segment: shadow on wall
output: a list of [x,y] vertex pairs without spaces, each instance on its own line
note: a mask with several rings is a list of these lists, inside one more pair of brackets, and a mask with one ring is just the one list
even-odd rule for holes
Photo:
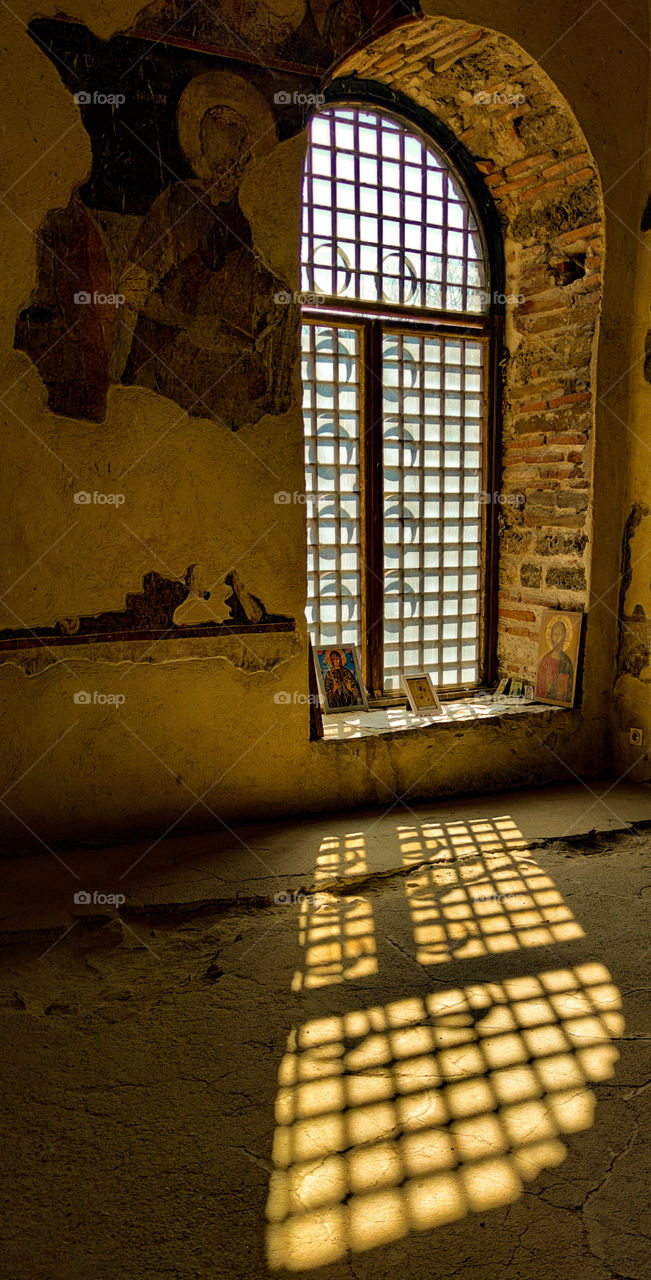
[[[623,1032],[620,995],[604,965],[594,962],[499,978],[499,956],[585,936],[546,872],[522,851],[525,840],[510,817],[487,822],[399,827],[407,896],[414,934],[414,957],[422,966],[490,956],[496,979],[353,1009],[308,1020],[291,1030],[279,1071],[272,1172],[267,1209],[267,1257],[270,1268],[304,1271],[465,1217],[514,1202],[541,1170],[561,1165],[567,1151],[560,1137],[592,1127],[595,1098],[586,1085],[611,1078],[618,1053],[610,1041]],[[324,891],[301,905],[300,934],[306,961],[292,983],[296,991],[322,989],[378,974],[371,900],[362,896],[341,900]],[[329,837],[318,855],[315,884],[331,884],[343,875],[362,878],[367,871],[363,836],[353,833],[342,841]]]

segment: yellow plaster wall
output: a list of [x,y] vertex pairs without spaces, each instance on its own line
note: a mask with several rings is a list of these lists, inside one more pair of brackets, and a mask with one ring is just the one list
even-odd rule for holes
[[[299,399],[290,413],[232,436],[140,387],[111,387],[106,423],[98,425],[59,418],[46,410],[44,386],[27,356],[12,349],[15,319],[35,285],[35,236],[47,210],[64,205],[90,170],[90,148],[79,114],[53,65],[26,35],[35,0],[16,0],[13,13],[0,9],[4,65],[2,175],[3,286],[0,290],[1,427],[4,449],[3,626],[43,625],[63,616],[120,607],[122,590],[138,590],[145,571],[179,575],[195,560],[214,590],[210,605],[223,617],[221,582],[233,564],[268,608],[299,619],[301,650],[279,638],[280,665],[273,671],[248,672],[222,657],[169,661],[107,662],[71,649],[69,658],[31,677],[12,662],[0,667],[5,849],[120,839],[137,832],[164,833],[286,812],[415,800],[457,791],[525,784],[599,769],[607,756],[607,724],[616,646],[617,581],[626,502],[648,477],[648,452],[635,453],[627,425],[633,414],[643,434],[649,389],[621,376],[637,354],[651,289],[647,266],[642,301],[638,223],[644,201],[639,159],[645,148],[646,116],[640,105],[649,70],[646,5],[620,0],[617,20],[600,4],[581,22],[584,5],[553,0],[541,7],[506,1],[499,8],[499,28],[539,59],[575,112],[598,163],[606,196],[608,257],[601,341],[594,483],[593,593],[605,596],[588,631],[584,709],[537,717],[532,727],[516,721],[347,744],[309,743],[307,702],[277,703],[273,696],[283,689],[303,700],[306,693],[304,508],[274,504],[275,490],[302,490],[302,441]],[[301,139],[280,145],[245,182],[242,199],[260,253],[275,270],[294,273],[298,250]],[[128,27],[140,5],[76,2],[69,14],[103,37]],[[125,492],[120,512],[73,506],[75,488]],[[72,695],[80,688],[125,693],[121,708],[75,706]],[[485,3],[437,3],[436,13],[485,22]],[[38,7],[39,17],[58,8],[51,4]],[[639,590],[648,598],[649,574]]]

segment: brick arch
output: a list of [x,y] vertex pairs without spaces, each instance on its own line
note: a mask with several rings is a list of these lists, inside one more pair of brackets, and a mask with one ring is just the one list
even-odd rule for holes
[[502,439],[502,483],[500,513],[498,656],[500,672],[534,676],[540,612],[547,607],[587,609],[590,559],[592,451],[596,402],[596,359],[602,291],[605,222],[601,183],[594,157],[571,109],[549,77],[519,45],[499,33],[452,19],[427,18],[407,21],[340,61],[329,81],[354,76],[386,86],[436,117],[463,143],[497,206],[504,242],[506,299]]

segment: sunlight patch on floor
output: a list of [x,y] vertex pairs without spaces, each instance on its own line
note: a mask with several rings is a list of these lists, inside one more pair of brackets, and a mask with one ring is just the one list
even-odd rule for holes
[[279,1074],[272,1175],[268,1203],[267,1257],[271,1268],[298,1271],[338,1261],[349,1251],[366,1250],[407,1235],[512,1202],[541,1169],[560,1165],[566,1153],[559,1136],[591,1127],[595,1100],[586,1083],[610,1078],[618,1055],[610,1040],[623,1031],[619,994],[603,965],[590,964],[415,997],[342,1015],[311,1020],[292,1032]]

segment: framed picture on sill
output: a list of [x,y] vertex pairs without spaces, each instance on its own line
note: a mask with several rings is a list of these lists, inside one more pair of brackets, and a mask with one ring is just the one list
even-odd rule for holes
[[356,710],[368,710],[368,705],[365,687],[363,682],[358,649],[355,645],[317,646],[313,649],[316,673],[325,714],[350,712]]
[[407,695],[411,710],[416,713],[436,713],[442,710],[440,702],[430,676],[428,673],[402,673],[401,678],[402,686]]
[[582,612],[571,612],[549,609],[542,613],[540,628],[535,689],[536,701],[573,708],[575,701],[583,620],[586,615]]

